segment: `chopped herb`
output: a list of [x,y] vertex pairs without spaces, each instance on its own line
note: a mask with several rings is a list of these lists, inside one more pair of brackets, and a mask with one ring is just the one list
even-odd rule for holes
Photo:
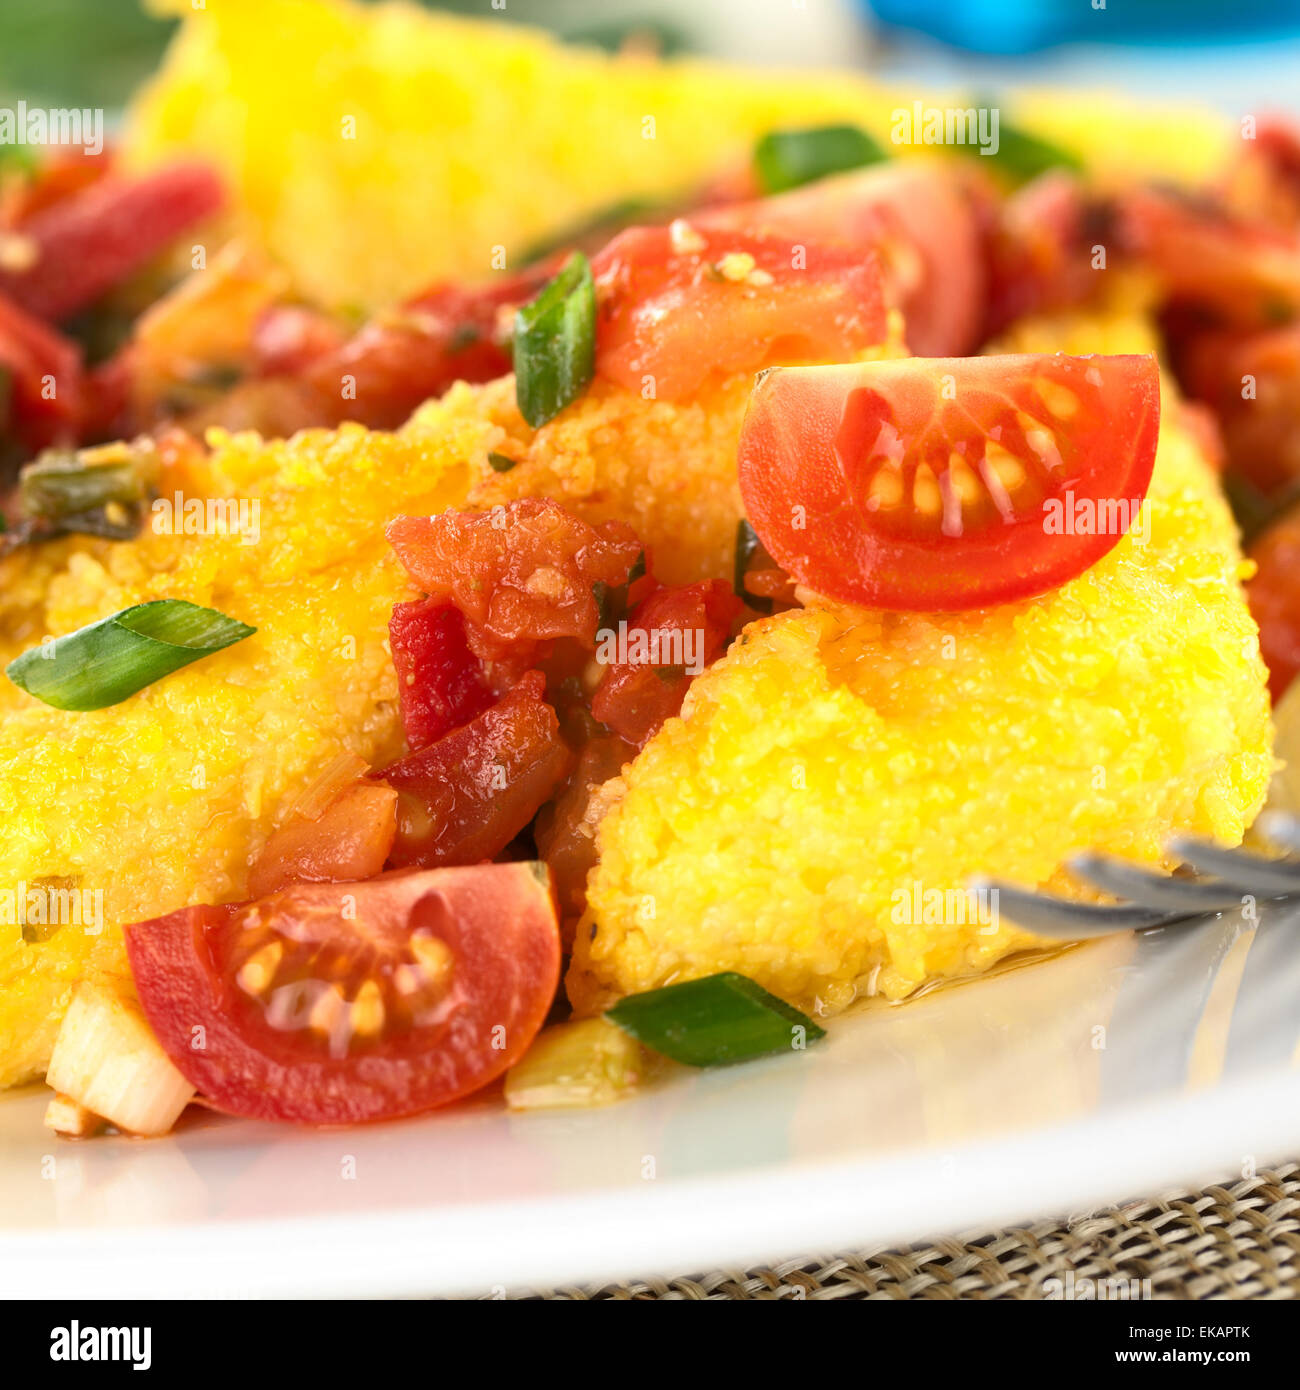
[[645,576],[647,572],[647,559],[646,550],[642,548],[628,575],[627,583],[630,586]]
[[576,251],[536,298],[518,310],[514,320],[514,360],[517,400],[522,416],[534,428],[539,428],[581,395],[594,375],[596,303],[595,290],[587,257]]
[[520,461],[495,451],[490,451],[487,456],[489,464],[493,470],[499,473],[505,473],[511,471]]
[[782,1051],[797,1050],[824,1036],[824,1030],[802,1013],[739,973],[727,972],[677,984],[624,998],[604,1015],[646,1046],[680,1063],[700,1067],[735,1063]]
[[861,128],[851,125],[833,125],[818,128],[771,131],[757,142],[753,158],[755,170],[763,193],[774,194],[838,173],[885,160],[887,155],[884,149]]
[[5,672],[12,682],[51,707],[84,712],[117,704],[164,676],[254,634],[256,629],[211,609],[180,600],[164,599],[135,605],[39,647],[29,649],[10,662]]

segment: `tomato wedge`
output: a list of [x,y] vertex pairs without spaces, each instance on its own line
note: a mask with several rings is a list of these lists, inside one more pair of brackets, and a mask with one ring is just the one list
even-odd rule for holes
[[874,250],[891,300],[903,309],[906,339],[912,351],[921,356],[958,354],[975,350],[984,313],[986,280],[977,207],[962,177],[948,163],[904,161],[876,165],[864,170],[823,179],[783,194],[751,203],[709,211],[698,218],[703,226],[743,229],[854,249],[859,258]]
[[549,877],[538,863],[513,863],[390,875],[360,883],[296,886],[246,904],[189,907],[125,929],[128,955],[141,1004],[159,1041],[182,1073],[215,1107],[242,1117],[331,1125],[399,1118],[447,1104],[493,1081],[523,1054],[547,1017],[560,976],[560,941]]
[[888,609],[951,610],[980,607],[1045,592],[1077,575],[1111,549],[1139,516],[1154,464],[1159,418],[1159,371],[1151,356],[1010,355],[963,359],[909,359],[835,367],[776,369],[758,382],[742,430],[739,454],[741,488],[749,520],[774,560],[803,583],[835,599]]
[[596,372],[632,392],[643,393],[652,379],[655,398],[680,401],[695,394],[706,382],[780,362],[838,360],[885,340],[887,324],[878,264],[871,248],[793,244],[791,236],[722,229],[679,221],[668,227],[637,227],[620,234],[591,262],[598,295]]

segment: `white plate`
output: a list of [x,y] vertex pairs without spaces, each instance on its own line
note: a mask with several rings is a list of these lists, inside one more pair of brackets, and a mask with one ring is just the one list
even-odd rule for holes
[[894,1007],[868,1007],[833,1024],[829,1038],[804,1054],[691,1075],[608,1110],[508,1114],[494,1097],[415,1122],[350,1131],[304,1132],[206,1117],[161,1141],[56,1142],[39,1126],[44,1097],[33,1091],[0,1097],[0,1295],[22,1296],[57,1287],[63,1297],[366,1295],[495,1291],[609,1277],[690,1272],[812,1252],[827,1253],[1057,1213],[1246,1171],[1300,1151],[1300,908],[1262,911],[1260,925],[1232,917],[1095,943]]

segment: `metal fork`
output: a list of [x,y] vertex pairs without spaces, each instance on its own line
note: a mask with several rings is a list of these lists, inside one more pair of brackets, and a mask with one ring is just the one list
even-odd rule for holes
[[[1108,895],[1125,900],[1115,904],[1081,903],[979,876],[969,886],[984,892],[996,891],[999,914],[1036,935],[1078,941],[1122,931],[1161,927],[1209,914],[1241,907],[1246,897],[1261,901],[1300,896],[1300,857],[1271,858],[1239,849],[1230,849],[1190,836],[1175,836],[1169,843],[1169,852],[1179,858],[1184,872],[1171,875],[1142,868],[1119,859],[1093,852],[1078,853],[1066,862],[1072,873]],[[1259,819],[1258,827],[1268,840],[1293,856],[1300,853],[1300,817],[1271,811]]]

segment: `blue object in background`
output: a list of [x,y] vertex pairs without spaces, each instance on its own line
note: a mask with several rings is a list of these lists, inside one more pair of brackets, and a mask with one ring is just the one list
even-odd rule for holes
[[1253,41],[1300,34],[1300,0],[1283,0],[1226,7],[1222,0],[862,0],[863,6],[883,25],[923,33],[943,43],[972,52],[1006,55],[1030,53],[1071,42],[1114,44],[1183,45],[1199,43],[1222,44]]

